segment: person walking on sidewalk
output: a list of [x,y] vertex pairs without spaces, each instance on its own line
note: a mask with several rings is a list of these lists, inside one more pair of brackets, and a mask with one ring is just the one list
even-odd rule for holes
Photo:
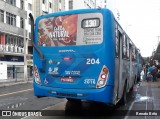
[[149,71],[147,74],[146,80],[148,81],[146,82],[151,81],[153,80],[153,77]]
[[140,81],[144,81],[145,79],[145,75],[144,70],[143,68],[140,74]]
[[151,72],[152,72],[154,68],[150,65],[148,65],[147,72],[147,77],[146,78],[147,82],[153,80],[153,76]]
[[151,73],[153,77],[153,82],[156,81],[157,81],[157,72],[158,74],[157,66],[156,68],[153,64],[152,68],[153,66],[153,71],[152,69]]

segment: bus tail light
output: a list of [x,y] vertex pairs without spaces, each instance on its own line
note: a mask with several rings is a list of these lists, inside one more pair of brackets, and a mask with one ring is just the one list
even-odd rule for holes
[[103,68],[103,72],[106,73],[108,72],[108,69],[107,68]]
[[34,80],[37,84],[41,85],[41,82],[40,78],[37,67],[35,66],[33,70],[34,76]]
[[96,88],[101,88],[105,86],[106,85],[109,73],[109,72],[108,68],[104,65],[100,73],[97,83]]
[[101,77],[101,78],[105,80],[106,78],[106,74],[102,74]]

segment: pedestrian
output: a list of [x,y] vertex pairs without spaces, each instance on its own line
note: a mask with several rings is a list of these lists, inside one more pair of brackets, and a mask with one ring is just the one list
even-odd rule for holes
[[154,66],[149,65],[148,68],[147,72],[150,72],[151,73],[154,68]]
[[147,77],[146,78],[147,82],[152,80],[153,78],[153,77],[149,71],[147,74]]
[[143,68],[140,74],[140,81],[143,81],[144,80],[145,72],[144,74],[144,70]]
[[153,77],[153,82],[156,81],[157,81],[157,72],[158,74],[157,66],[156,68],[153,64],[152,68],[153,66],[153,71],[152,69],[151,73]]

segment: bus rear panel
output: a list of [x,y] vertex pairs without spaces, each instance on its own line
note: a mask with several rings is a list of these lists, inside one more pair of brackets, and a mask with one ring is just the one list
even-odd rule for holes
[[85,100],[95,101],[107,103],[113,103],[114,79],[114,65],[115,60],[114,35],[114,19],[111,12],[105,9],[101,10],[96,9],[90,10],[80,10],[64,12],[57,13],[41,16],[36,19],[34,39],[35,43],[44,55],[44,59],[41,59],[39,55],[35,49],[34,52],[34,84],[34,92],[35,96],[48,96],[62,98],[67,98]]

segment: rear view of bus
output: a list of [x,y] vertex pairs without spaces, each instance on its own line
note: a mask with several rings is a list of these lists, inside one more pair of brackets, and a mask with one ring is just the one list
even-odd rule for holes
[[113,42],[114,33],[110,32],[114,29],[113,23],[114,19],[110,11],[105,9],[89,9],[87,10],[79,10],[63,12],[55,13],[41,16],[36,19],[34,33],[34,66],[33,70],[34,74],[34,94],[39,97],[44,96],[48,96],[61,98],[74,99],[95,101],[109,103],[113,103],[113,93],[114,85],[113,87],[114,71],[114,59],[115,61],[114,52],[114,40]]

